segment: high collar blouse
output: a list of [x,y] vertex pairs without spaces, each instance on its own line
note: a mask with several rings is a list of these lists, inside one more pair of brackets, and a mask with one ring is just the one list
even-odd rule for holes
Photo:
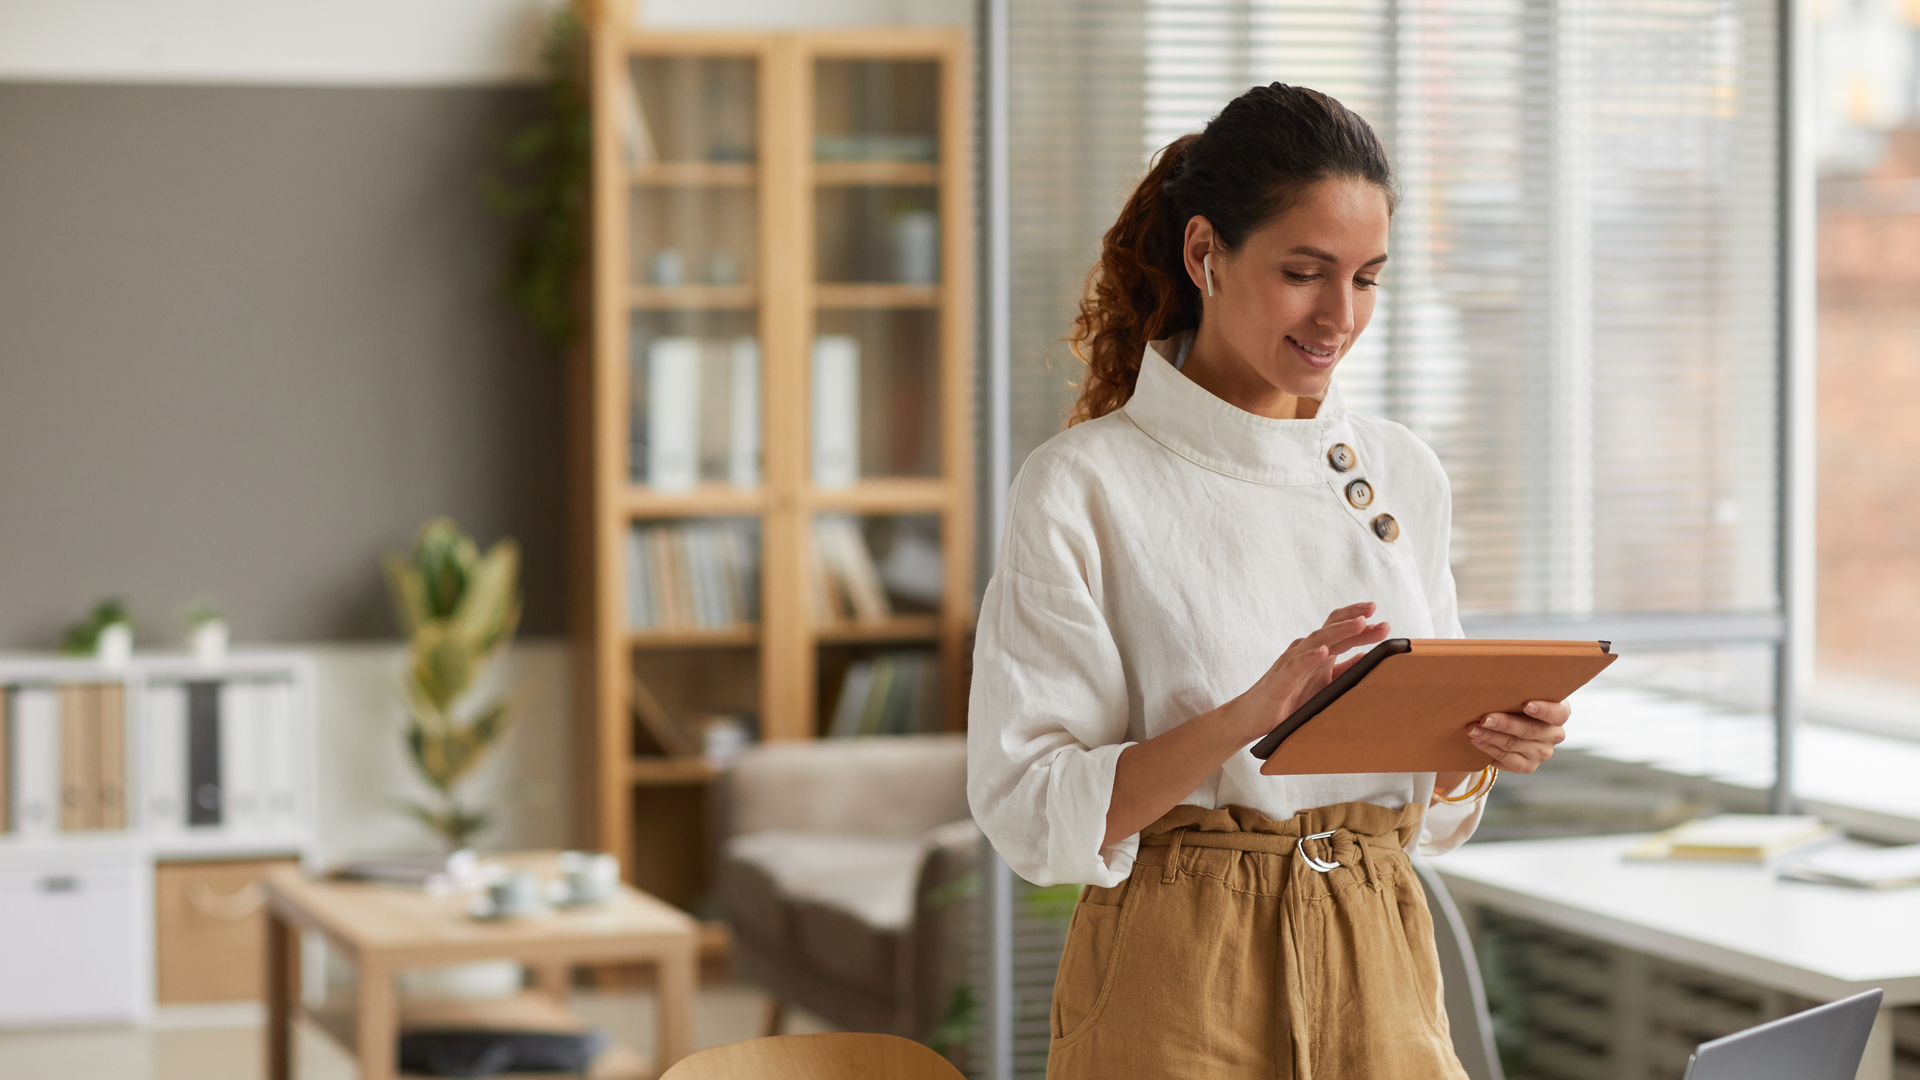
[[[1448,481],[1434,452],[1398,423],[1347,412],[1331,387],[1311,420],[1275,420],[1239,410],[1188,379],[1159,350],[1184,358],[1184,340],[1177,353],[1164,342],[1147,351],[1133,396],[1122,409],[1059,433],[1029,456],[1011,490],[1005,537],[979,615],[969,722],[969,799],[975,818],[1013,869],[1032,882],[1113,885],[1127,877],[1139,845],[1137,835],[1102,848],[1119,753],[1230,700],[1252,686],[1293,640],[1317,629],[1338,606],[1372,600],[1396,637],[1461,637],[1448,553],[1451,508]],[[1240,805],[1282,820],[1303,809],[1357,800],[1392,808],[1429,801],[1434,774],[1262,775],[1259,761],[1243,749],[1182,802],[1208,808]],[[1437,854],[1465,840],[1479,819],[1479,803],[1432,806],[1416,846]]]

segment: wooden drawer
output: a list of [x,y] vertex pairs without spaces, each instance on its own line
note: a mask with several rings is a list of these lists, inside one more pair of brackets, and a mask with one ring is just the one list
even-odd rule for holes
[[264,896],[257,879],[270,867],[294,864],[294,859],[247,861],[165,862],[155,867],[156,999],[160,1004],[263,1000],[265,927]]

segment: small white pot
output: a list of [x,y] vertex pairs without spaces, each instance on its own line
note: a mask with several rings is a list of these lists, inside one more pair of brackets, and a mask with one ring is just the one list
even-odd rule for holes
[[203,621],[194,627],[190,636],[190,651],[196,661],[207,666],[220,663],[226,656],[230,638],[228,625],[225,620],[216,618]]
[[108,667],[122,667],[130,662],[133,642],[132,627],[125,623],[113,623],[101,629],[96,640],[95,657],[98,662]]

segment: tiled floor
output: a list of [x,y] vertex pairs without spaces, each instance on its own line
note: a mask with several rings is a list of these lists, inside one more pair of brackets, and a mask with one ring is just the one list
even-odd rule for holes
[[[102,1028],[0,1033],[0,1078],[7,1080],[260,1080],[264,1073],[261,1025],[257,1024],[183,1027],[164,1017],[158,1026],[147,1028]],[[701,1048],[756,1036],[764,997],[754,989],[736,983],[703,987],[696,1015],[695,1045]],[[587,1019],[633,1048],[650,1053],[653,1041],[653,1003],[649,993],[579,993],[573,1005]],[[303,1025],[296,1040],[296,1077],[300,1080],[353,1080],[357,1072],[351,1059],[327,1037]],[[786,1032],[831,1030],[822,1022],[804,1013],[789,1011]]]

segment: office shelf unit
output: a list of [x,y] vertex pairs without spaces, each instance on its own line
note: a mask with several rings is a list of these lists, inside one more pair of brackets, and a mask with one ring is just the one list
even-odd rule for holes
[[30,655],[0,655],[0,924],[0,968],[12,976],[0,989],[0,1027],[138,1020],[160,1005],[240,1000],[257,995],[259,934],[246,932],[259,913],[250,880],[267,864],[316,856],[313,664],[305,654],[247,650],[208,664],[183,655],[137,653],[127,664],[108,666],[89,659]]
[[[575,358],[571,403],[581,773],[579,813],[591,843],[619,854],[634,884],[690,908],[704,892],[701,793],[715,771],[698,756],[703,722],[729,715],[770,741],[821,737],[849,668],[881,652],[910,650],[936,654],[937,686],[914,700],[919,723],[963,726],[965,649],[974,616],[972,446],[970,71],[963,33],[919,28],[750,33],[638,31],[627,2],[587,4],[593,114],[591,336]],[[855,535],[853,582],[831,575]]]

